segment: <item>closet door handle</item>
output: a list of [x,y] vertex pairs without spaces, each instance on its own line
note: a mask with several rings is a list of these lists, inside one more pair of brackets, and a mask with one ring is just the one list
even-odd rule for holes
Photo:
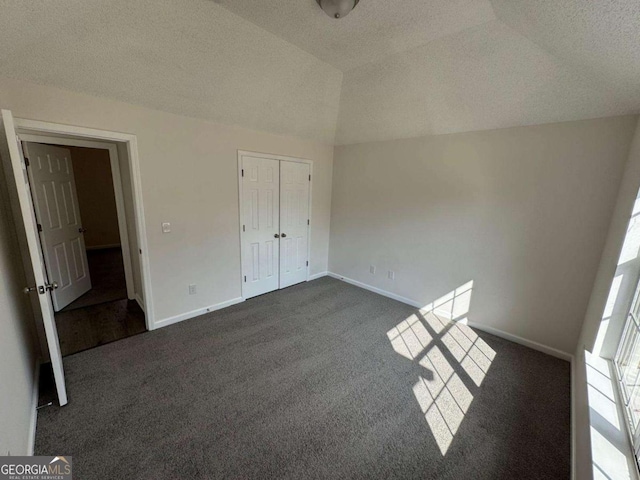
[[275,235],[274,233],[274,238],[280,238],[280,235],[276,233]]
[[282,238],[285,238],[286,236],[285,232],[284,234],[283,232],[281,235]]

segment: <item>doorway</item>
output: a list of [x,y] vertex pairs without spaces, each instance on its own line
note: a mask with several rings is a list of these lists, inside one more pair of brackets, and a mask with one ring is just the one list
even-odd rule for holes
[[[132,296],[144,312],[146,330],[154,329],[153,305],[147,244],[136,135],[23,119],[14,118],[11,111],[2,109],[0,113],[0,154],[6,174],[13,214],[27,282],[23,291],[30,296],[41,345],[42,362],[50,361],[59,404],[63,406],[68,403],[61,349],[54,309],[52,292],[61,287],[49,270],[55,265],[45,262],[43,245],[38,224],[27,164],[22,147],[23,142],[35,141],[29,135],[50,137],[45,143],[56,146],[67,145],[92,148],[95,142],[109,143],[109,151],[117,152],[122,164],[122,190],[127,200],[127,227],[131,244],[130,254],[134,270],[135,292],[127,292],[129,301]],[[69,260],[69,265],[61,263],[57,267],[74,275],[81,285],[83,275],[81,270],[72,271],[80,263],[71,261],[84,250],[79,247],[80,239],[67,238],[66,251],[59,251],[59,258]],[[59,179],[59,205],[72,198],[68,190],[70,179],[66,184]],[[60,219],[70,225],[76,221],[71,216],[72,208],[62,209]],[[73,169],[64,167],[58,172],[68,175]],[[121,241],[123,256],[126,256],[125,245]],[[88,261],[84,265],[88,273]],[[63,280],[70,284],[68,276]],[[62,300],[58,306],[64,309]],[[51,241],[51,246],[55,248],[56,243]],[[113,183],[117,193],[118,186]],[[52,164],[57,167],[57,160]]]
[[20,138],[23,149],[46,270],[55,287],[50,293],[53,302],[61,352],[65,356],[141,333],[146,331],[144,313],[135,300],[135,286],[129,236],[129,228],[117,150],[113,144],[81,141],[81,146],[72,140],[21,133]]
[[239,196],[240,202],[242,293],[245,299],[294,285],[308,280],[309,271],[311,215],[311,186],[312,162],[308,160],[240,151],[238,155],[239,169]]

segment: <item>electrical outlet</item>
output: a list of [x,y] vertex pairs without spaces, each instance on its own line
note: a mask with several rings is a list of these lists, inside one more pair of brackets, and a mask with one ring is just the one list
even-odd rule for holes
[[190,284],[189,287],[189,295],[195,295],[197,293],[196,290],[196,285],[194,284]]
[[370,272],[371,274],[375,274],[376,270],[376,267],[374,265],[370,265]]
[[391,280],[395,280],[395,272],[393,271],[388,271],[388,278]]

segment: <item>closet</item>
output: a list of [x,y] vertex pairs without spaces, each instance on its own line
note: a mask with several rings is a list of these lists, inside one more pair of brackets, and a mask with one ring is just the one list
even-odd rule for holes
[[239,152],[239,167],[242,285],[243,298],[249,298],[306,281],[308,277],[309,255],[311,176],[311,161],[245,152]]

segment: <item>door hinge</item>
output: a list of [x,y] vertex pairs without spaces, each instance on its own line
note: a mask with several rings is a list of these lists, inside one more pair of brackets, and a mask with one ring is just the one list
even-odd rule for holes
[[241,172],[241,176],[244,177],[244,169],[242,169]]
[[37,226],[37,228],[38,232],[42,232],[43,230],[42,225],[38,223]]
[[244,276],[244,282],[246,283],[247,280],[245,279],[248,277]]
[[306,266],[309,266],[309,262],[307,260],[306,262]]
[[25,165],[27,167],[31,166],[30,165],[30,162],[28,157],[24,157]]
[[309,218],[307,224],[310,225],[310,221]]
[[243,225],[243,232],[247,231],[245,229],[245,225]]
[[309,175],[308,179],[309,177],[309,181],[311,181],[311,175]]

